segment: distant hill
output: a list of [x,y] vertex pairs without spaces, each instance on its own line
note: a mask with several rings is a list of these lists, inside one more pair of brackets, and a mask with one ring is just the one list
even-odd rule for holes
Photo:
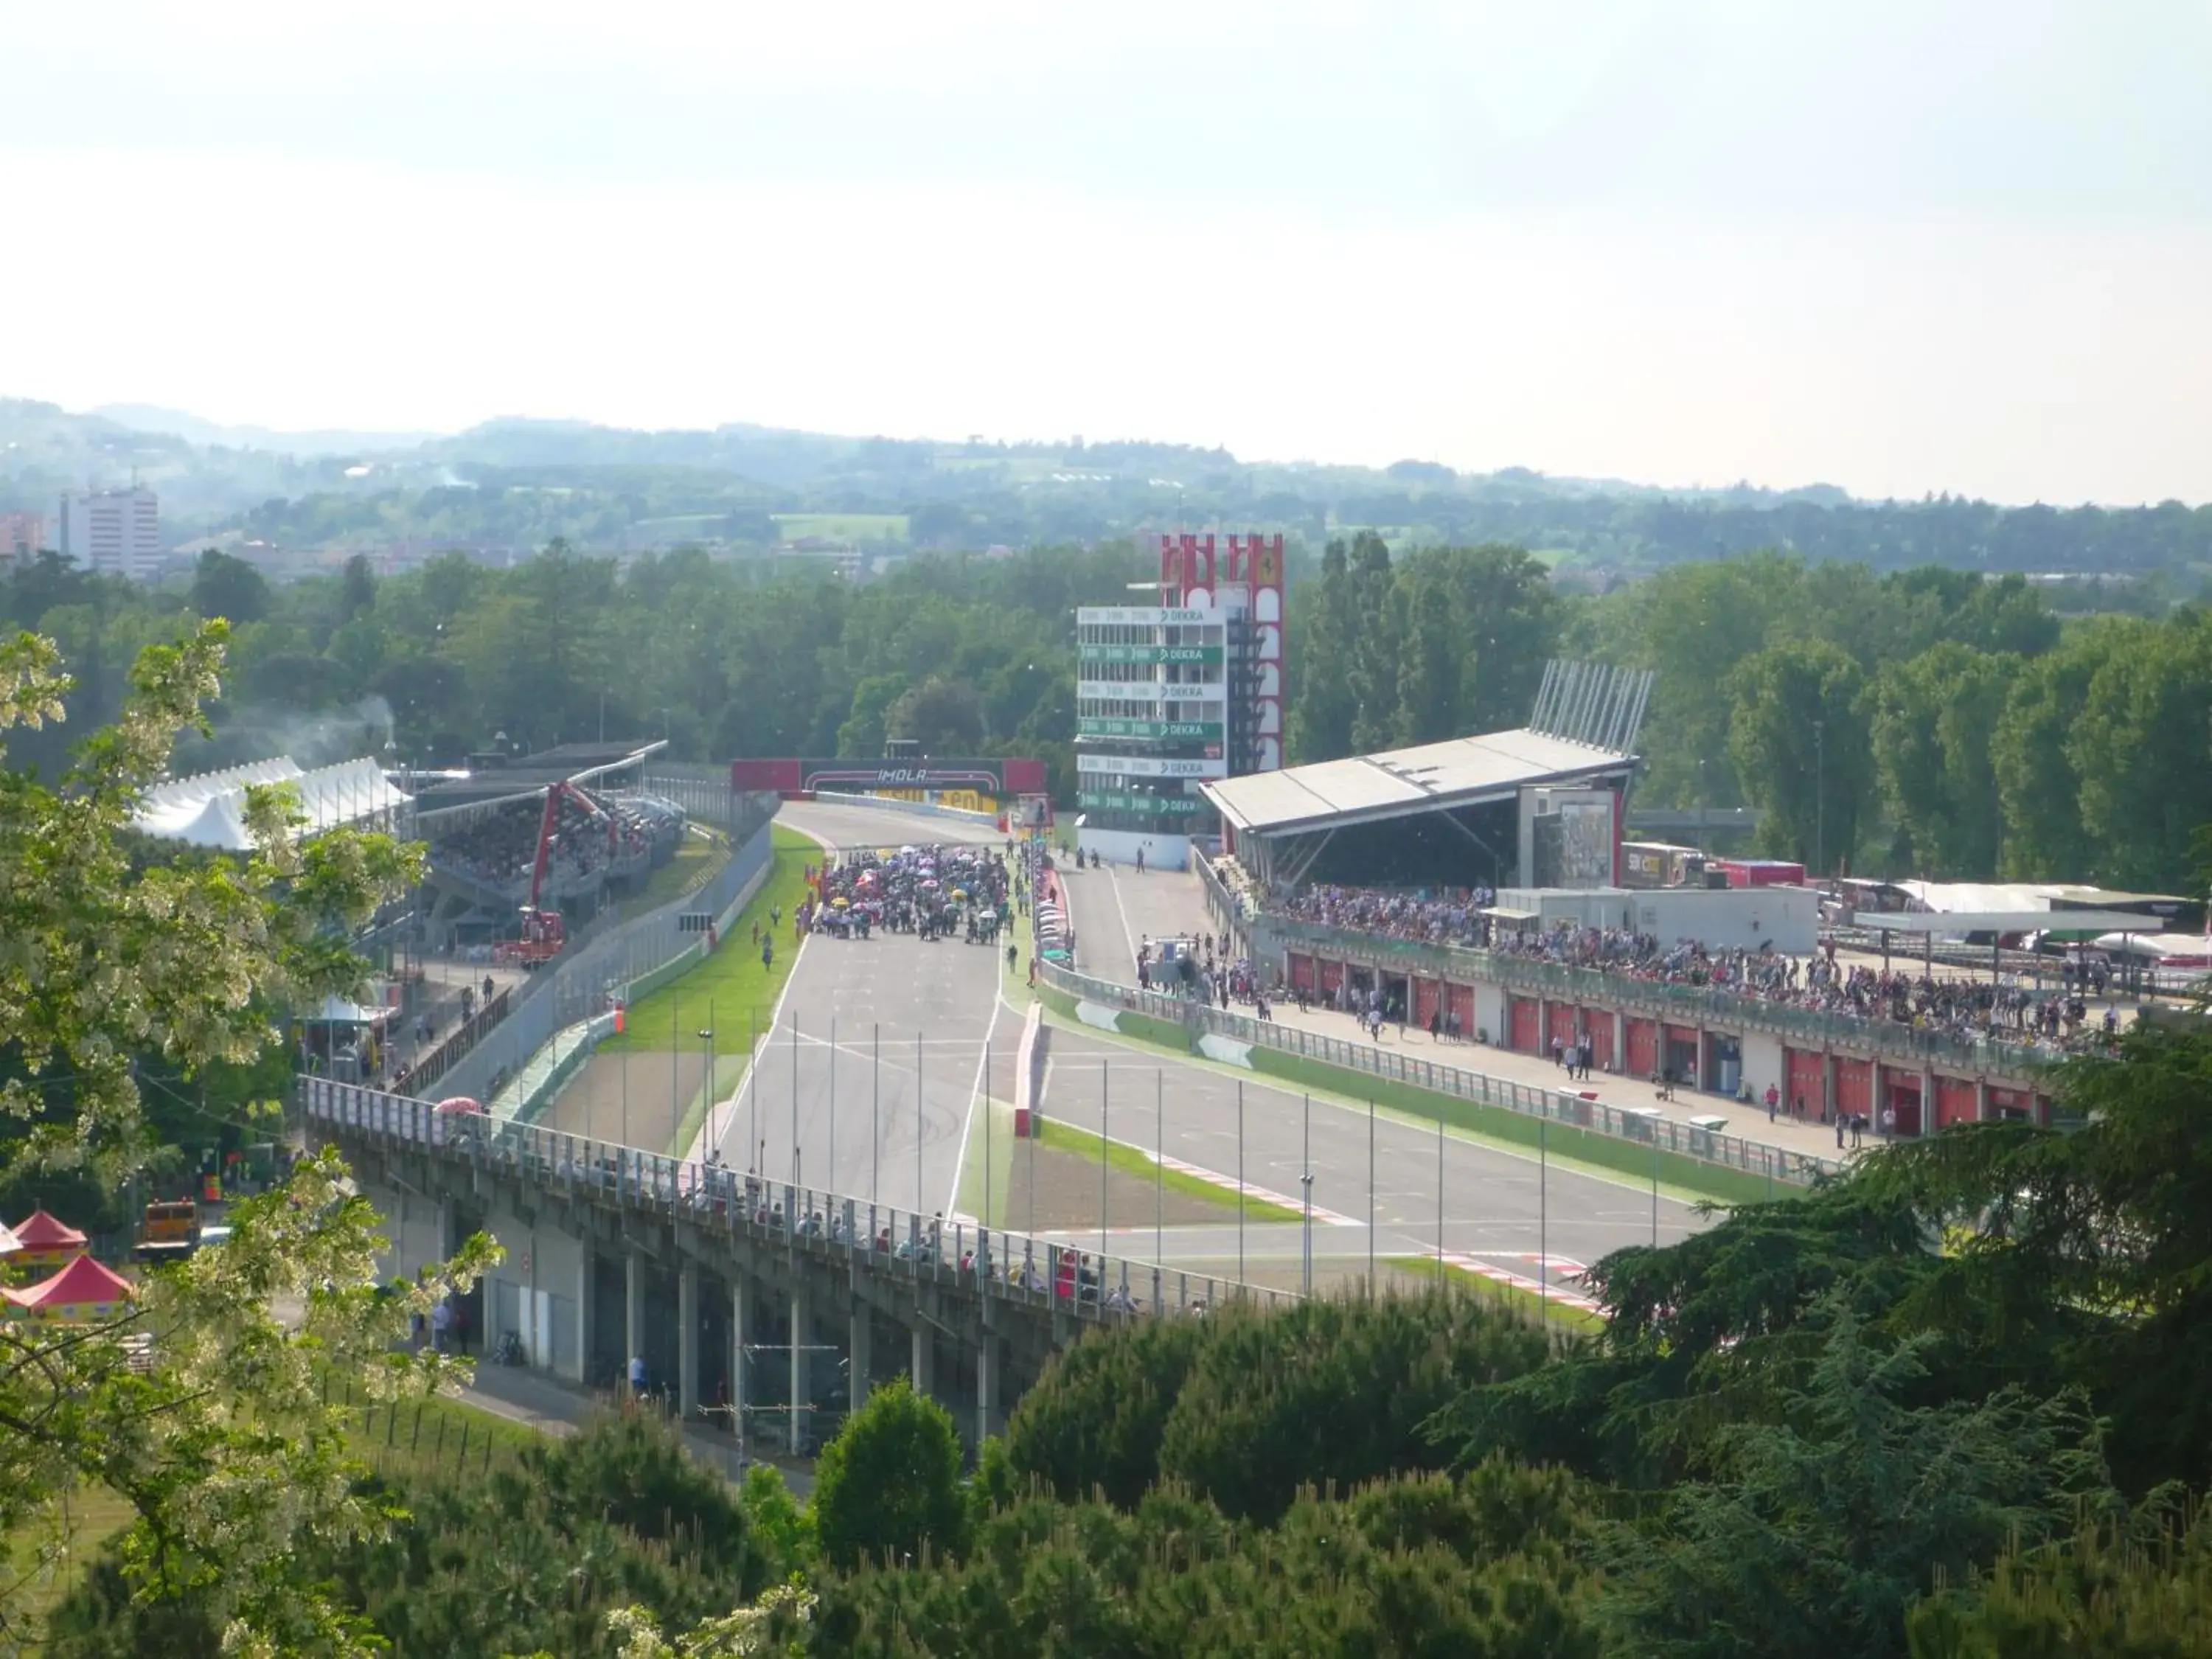
[[161,491],[164,530],[172,543],[230,530],[292,551],[379,550],[403,543],[525,552],[558,535],[588,550],[626,552],[688,544],[758,553],[786,543],[856,544],[875,552],[1080,544],[1205,526],[1281,533],[1310,555],[1331,538],[1373,529],[1396,548],[1501,541],[1534,550],[1567,580],[1595,586],[1671,564],[1771,546],[1890,568],[1926,564],[1988,571],[2172,574],[2192,592],[2212,568],[2212,509],[2172,503],[2141,509],[2011,507],[1946,496],[1915,502],[1859,501],[1832,484],[1680,489],[1620,480],[1555,477],[1516,465],[1483,474],[1412,459],[1379,468],[1308,461],[1244,461],[1225,450],[1131,440],[995,442],[821,434],[733,422],[709,429],[635,430],[571,420],[501,417],[451,434],[338,431],[281,433],[136,404],[76,415],[50,404],[0,399],[0,507],[48,510],[61,489],[142,479]]
[[346,430],[282,431],[252,425],[223,425],[181,411],[142,404],[107,404],[94,410],[91,415],[137,432],[174,434],[195,445],[260,451],[304,457],[365,454],[416,448],[445,435],[428,432],[369,432]]

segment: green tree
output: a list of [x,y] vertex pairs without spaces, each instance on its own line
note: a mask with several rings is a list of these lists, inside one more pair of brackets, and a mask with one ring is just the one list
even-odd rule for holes
[[922,1557],[925,1551],[955,1556],[963,1545],[965,1516],[960,1486],[962,1449],[951,1418],[936,1401],[916,1395],[902,1379],[876,1388],[817,1460],[813,1510],[817,1534],[824,1556],[839,1565]]
[[202,617],[225,617],[236,625],[259,621],[269,613],[271,605],[270,588],[260,572],[251,564],[211,548],[202,552],[196,562],[191,592],[191,608]]
[[2115,1498],[2096,1449],[2096,1425],[2081,1399],[2004,1391],[1983,1401],[1916,1407],[1906,1398],[1924,1376],[1932,1335],[1887,1349],[1872,1340],[1854,1314],[1835,1310],[1802,1386],[1786,1390],[1778,1419],[1737,1423],[1715,1437],[1713,1477],[1686,1483],[1670,1494],[1661,1524],[1624,1524],[1612,1530],[1602,1558],[1613,1580],[1607,1610],[1629,1651],[1665,1659],[1903,1659],[1905,1611],[1946,1574],[1954,1580],[2009,1543],[2034,1543],[2069,1528],[2081,1504],[2110,1505]]
[[2175,890],[2191,873],[2190,839],[2197,828],[2212,819],[2212,617],[2186,607],[2142,638],[2136,649],[2112,653],[2092,672],[2081,716],[2067,737],[2068,757],[2079,780],[2081,826],[2097,852],[2094,874],[2113,884],[2160,891]]
[[1379,534],[1365,530],[1354,538],[1349,554],[1350,650],[1346,679],[1355,707],[1349,732],[1353,752],[1372,752],[1392,745],[1399,719],[1399,672],[1401,648],[1401,617],[1389,550]]
[[[376,1396],[390,1400],[453,1375],[445,1360],[405,1354],[407,1321],[494,1258],[488,1241],[474,1241],[453,1266],[389,1295],[376,1287],[376,1220],[333,1155],[302,1161],[288,1189],[234,1206],[228,1243],[145,1281],[131,1314],[84,1333],[23,1324],[0,1325],[0,1533],[53,1536],[69,1493],[96,1482],[125,1498],[137,1516],[123,1542],[120,1571],[135,1591],[157,1601],[189,1589],[240,1652],[363,1651],[353,1625],[319,1581],[299,1570],[303,1548],[377,1532],[386,1517],[352,1486],[339,1420],[317,1392],[319,1364],[358,1370]],[[362,967],[343,947],[353,928],[416,878],[417,860],[386,838],[337,832],[297,842],[283,792],[254,792],[247,810],[257,851],[242,858],[133,868],[120,838],[137,800],[166,770],[176,738],[216,689],[227,626],[218,622],[139,657],[119,723],[86,738],[69,774],[51,787],[14,770],[0,774],[0,938],[37,947],[0,953],[0,1042],[24,1067],[0,1085],[10,1127],[4,1167],[90,1168],[112,1182],[152,1152],[131,1060],[143,1048],[185,1071],[255,1060],[274,1038],[268,1010],[356,987]],[[52,641],[25,634],[0,643],[0,734],[58,718],[68,684]],[[23,1580],[0,1586],[0,1636],[23,1636]],[[55,1073],[70,1078],[70,1111],[58,1121],[38,1084]],[[151,1371],[135,1373],[124,1337],[154,1333]],[[293,1301],[305,1311],[281,1322],[272,1308]]]
[[2003,812],[1994,759],[1996,732],[2021,665],[2013,658],[1984,654],[1964,645],[1947,641],[1905,661],[1886,664],[1871,687],[1873,747],[1885,793],[1912,848],[1917,872],[1940,878],[1987,879],[1997,873],[2002,849]]
[[933,674],[897,697],[884,712],[884,723],[886,735],[918,741],[927,755],[973,755],[983,746],[983,722],[980,698],[973,685]]
[[1734,705],[1729,725],[1728,752],[1753,804],[1767,809],[1765,838],[1769,848],[1810,865],[1830,869],[1850,857],[1857,842],[1860,815],[1875,770],[1863,675],[1856,663],[1837,646],[1812,640],[1773,646],[1744,660],[1728,682]]
[[1297,639],[1297,672],[1289,716],[1289,758],[1297,763],[1337,757],[1351,753],[1357,702],[1350,681],[1352,657],[1357,635],[1349,554],[1346,542],[1336,538],[1327,544],[1318,581],[1300,584],[1291,593],[1291,633]]

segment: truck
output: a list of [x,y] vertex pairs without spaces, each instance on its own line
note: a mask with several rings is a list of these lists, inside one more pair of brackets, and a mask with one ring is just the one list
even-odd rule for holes
[[195,1253],[202,1239],[197,1203],[187,1200],[157,1200],[144,1206],[134,1252],[138,1261],[152,1262],[182,1260]]

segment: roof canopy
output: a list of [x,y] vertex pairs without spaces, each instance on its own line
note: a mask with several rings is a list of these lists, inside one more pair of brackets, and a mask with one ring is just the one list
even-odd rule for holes
[[252,844],[245,825],[247,789],[252,787],[288,783],[295,787],[307,822],[299,832],[306,836],[379,815],[410,799],[388,781],[377,761],[366,757],[306,772],[289,758],[277,758],[171,781],[148,791],[133,816],[133,827],[144,834],[197,846],[236,851],[248,850]]
[[88,1242],[85,1234],[61,1222],[41,1208],[12,1230],[19,1244],[25,1249],[45,1250],[68,1248],[82,1248]]
[[2021,933],[2047,930],[2085,933],[2131,932],[2138,936],[2154,930],[2159,919],[2130,913],[2037,908],[2019,910],[1887,913],[1866,913],[1857,915],[1855,925],[1863,929],[1899,933],[1936,936],[1966,933]]
[[26,1288],[0,1292],[17,1307],[52,1309],[111,1304],[133,1299],[136,1289],[130,1282],[89,1256],[78,1256],[50,1278]]
[[1264,835],[1332,829],[1511,799],[1524,787],[1587,781],[1624,771],[1634,765],[1634,757],[1524,728],[1217,781],[1203,785],[1203,793],[1241,832]]

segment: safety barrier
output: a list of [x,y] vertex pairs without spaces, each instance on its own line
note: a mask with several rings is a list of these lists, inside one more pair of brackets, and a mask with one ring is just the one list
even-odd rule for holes
[[1000,819],[994,814],[950,807],[933,803],[914,802],[863,794],[854,794],[827,791],[815,791],[812,799],[824,804],[868,808],[905,814],[942,817],[978,825],[996,827]]
[[1193,1047],[1206,1034],[1403,1085],[1407,1087],[1571,1127],[1757,1178],[1801,1185],[1842,1170],[1836,1163],[1694,1125],[1649,1109],[1625,1109],[1588,1099],[1572,1091],[1542,1088],[1491,1076],[1370,1043],[1352,1042],[1222,1010],[1193,997],[1172,996],[1097,980],[1048,963],[1041,963],[1039,977],[1048,986],[1079,1000],[1177,1027],[1192,1035]]
[[295,1079],[305,1119],[331,1132],[419,1150],[491,1176],[503,1175],[578,1198],[592,1198],[631,1211],[687,1220],[706,1230],[920,1281],[965,1289],[992,1300],[1042,1311],[1064,1310],[1088,1322],[1116,1323],[1149,1314],[1199,1312],[1225,1297],[1270,1306],[1295,1304],[1297,1295],[972,1224],[964,1218],[928,1217],[849,1195],[740,1174],[733,1170],[475,1114],[441,1113],[428,1103],[320,1078]]

